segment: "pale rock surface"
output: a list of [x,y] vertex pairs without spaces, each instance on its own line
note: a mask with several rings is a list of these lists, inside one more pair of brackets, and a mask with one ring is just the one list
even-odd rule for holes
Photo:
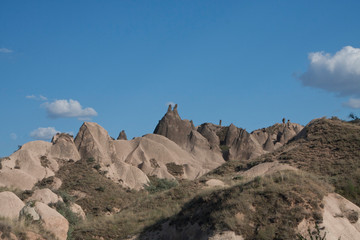
[[80,159],[80,155],[74,143],[73,135],[72,137],[71,135],[64,133],[58,133],[53,137],[52,142],[53,146],[51,147],[50,154],[54,159],[59,160],[63,160],[67,161],[71,160],[76,161]]
[[[136,167],[121,160],[117,154],[114,142],[115,142],[108,134],[106,130],[96,123],[89,122],[85,122],[81,127],[75,139],[75,143],[82,158],[94,158],[96,162],[100,164],[102,170],[107,171],[106,176],[126,187],[134,189],[140,189],[149,182],[149,180],[145,173]],[[126,140],[118,140],[122,142]]]
[[69,161],[71,160],[76,161],[80,159],[80,156],[73,141],[71,136],[67,134],[57,134],[53,139],[52,143],[43,141],[34,141],[26,143],[18,150],[7,158],[2,161],[2,168],[0,171],[0,186],[12,186],[24,190],[29,190],[40,180],[47,177],[54,176],[56,172],[64,161]]
[[63,202],[63,199],[49,189],[47,188],[42,188],[44,189],[39,189],[35,190],[31,197],[26,200],[29,201],[38,201],[48,205],[51,203],[55,204],[56,203],[60,201]]
[[224,182],[218,179],[210,179],[206,181],[205,184],[210,187],[223,187],[227,186]]
[[289,123],[280,124],[280,123],[275,124],[269,127],[256,130],[251,133],[260,145],[262,145],[266,151],[270,152],[282,146],[298,134],[299,134],[302,129],[304,128],[302,125],[294,123],[289,122]]
[[273,173],[285,170],[288,170],[297,171],[298,169],[289,165],[280,163],[275,161],[276,162],[269,162],[261,163],[240,174],[242,176],[248,178],[254,178],[258,176],[263,176],[273,174]]
[[76,214],[83,220],[86,218],[86,215],[81,206],[75,203],[71,203],[70,208],[71,211]]
[[[115,145],[120,158],[127,163],[137,166],[148,175],[154,175],[160,178],[174,179],[175,176],[181,178],[194,179],[212,169],[211,165],[196,158],[191,154],[181,148],[175,143],[164,136],[153,134],[149,134],[140,138],[136,138],[130,141],[115,141]],[[178,175],[169,169],[167,164],[176,164],[179,168],[183,170],[183,173]]]
[[21,210],[25,205],[14,193],[7,191],[3,191],[5,192],[0,192],[0,217],[3,217],[13,219],[18,219],[19,217],[19,213]]
[[54,176],[53,181],[50,186],[49,186],[52,191],[56,191],[56,190],[60,189],[60,188],[62,184],[62,180],[57,177],[55,177]]
[[66,240],[67,238],[67,233],[69,228],[69,224],[67,220],[59,213],[45,204],[40,202],[36,202],[35,204],[35,208],[41,219],[43,227],[48,231],[52,233],[60,240]]
[[200,129],[209,139],[212,143],[209,143],[208,139],[199,133],[196,129],[197,129],[189,120],[185,120],[181,119],[178,113],[177,108],[176,104],[173,110],[169,107],[168,111],[164,116],[159,122],[154,131],[154,134],[163,135],[177,144],[182,148],[191,154],[195,157],[196,161],[206,166],[206,169],[213,169],[219,166],[225,162],[218,146],[216,146],[217,141],[215,136],[213,135],[209,129]]
[[36,233],[29,231],[25,233],[26,237],[27,240],[47,240],[44,238],[40,235]]
[[325,227],[326,237],[327,240],[337,240],[341,237],[341,240],[356,240],[360,239],[360,223],[359,219],[360,213],[360,208],[348,200],[341,196],[335,193],[331,193],[323,198],[324,206],[323,221],[322,226]]
[[36,221],[40,220],[40,216],[39,215],[36,211],[35,207],[30,206],[29,202],[28,204],[21,209],[20,214],[20,219],[25,218],[25,219],[29,217],[31,217],[32,220]]
[[238,128],[232,124],[228,127],[228,131],[225,140],[225,145],[230,147],[229,152],[229,159],[234,160],[246,160],[254,158],[259,156],[264,153],[262,146],[257,142],[255,138],[244,129]]
[[236,233],[232,231],[223,231],[225,232],[218,233],[213,236],[211,236],[207,239],[210,240],[244,240],[244,238],[242,236],[234,234]]

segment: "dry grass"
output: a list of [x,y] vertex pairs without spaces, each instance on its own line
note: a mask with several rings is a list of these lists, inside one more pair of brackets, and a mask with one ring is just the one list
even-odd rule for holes
[[0,231],[3,235],[1,236],[5,239],[10,239],[10,234],[14,234],[19,240],[25,240],[27,239],[26,234],[26,232],[33,232],[38,234],[44,238],[50,240],[56,239],[55,238],[55,236],[44,229],[41,225],[39,221],[35,221],[23,220],[20,221],[16,220],[12,220],[5,218],[1,218],[0,216]]
[[93,237],[102,237],[105,239],[121,239],[141,233],[144,229],[149,228],[157,223],[162,221],[178,213],[184,204],[196,195],[201,189],[198,183],[189,181],[180,181],[179,185],[169,190],[153,194],[144,194],[135,199],[132,204],[124,208],[117,214],[110,216],[104,216],[91,218],[76,227],[73,233],[73,239],[90,239]]
[[287,171],[278,173],[262,178],[257,178],[247,183],[239,184],[227,189],[219,190],[205,194],[201,194],[189,202],[185,204],[181,212],[170,219],[170,225],[174,224],[179,230],[188,226],[188,224],[199,224],[201,228],[205,231],[232,230],[248,239],[296,239],[296,234],[295,229],[304,217],[317,222],[321,222],[321,201],[323,197],[331,188],[323,182],[308,174],[300,172]]

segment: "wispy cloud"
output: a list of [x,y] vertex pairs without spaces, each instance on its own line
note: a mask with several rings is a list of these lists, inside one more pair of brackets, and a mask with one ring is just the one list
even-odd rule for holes
[[346,46],[333,55],[325,52],[314,52],[309,54],[309,58],[310,62],[307,71],[300,76],[299,78],[304,85],[307,86],[323,89],[327,91],[336,93],[341,96],[360,96],[360,48],[355,48],[351,46]]
[[350,98],[348,102],[343,103],[343,106],[355,109],[360,109],[360,99],[352,98]]
[[79,119],[80,120],[86,119],[87,120],[90,118],[98,115],[96,111],[92,108],[88,107],[87,108],[83,108],[79,102],[75,100],[70,99],[68,100],[56,100],[52,102],[47,102],[41,105],[46,108],[47,114],[50,118],[70,118],[75,117]]
[[0,48],[0,53],[12,53],[13,51],[13,50],[6,48]]
[[47,97],[46,97],[42,95],[37,96],[35,95],[30,95],[26,96],[27,99],[31,99],[41,101],[47,101],[48,100]]
[[11,132],[10,137],[12,140],[16,140],[17,138],[17,134],[16,133],[12,133]]
[[37,140],[51,140],[54,135],[59,132],[53,127],[49,127],[43,128],[41,127],[34,130],[30,133],[30,137],[31,137]]

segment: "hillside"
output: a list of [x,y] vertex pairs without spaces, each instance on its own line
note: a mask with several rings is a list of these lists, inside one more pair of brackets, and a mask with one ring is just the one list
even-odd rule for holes
[[[360,126],[356,123],[345,122],[335,118],[313,120],[306,127],[293,123],[279,123],[250,133],[233,125],[223,126],[207,123],[195,127],[191,121],[181,119],[176,108],[169,108],[152,134],[126,141],[124,130],[119,135],[118,141],[111,138],[105,129],[95,123],[83,123],[75,139],[67,134],[57,134],[50,143],[39,141],[27,143],[15,153],[1,161],[0,176],[0,217],[0,236],[6,239],[22,239],[33,234],[44,239],[149,239],[296,239],[327,235],[325,239],[360,239],[360,207],[360,170]],[[316,232],[317,225],[321,229]],[[49,221],[56,218],[57,222]]]

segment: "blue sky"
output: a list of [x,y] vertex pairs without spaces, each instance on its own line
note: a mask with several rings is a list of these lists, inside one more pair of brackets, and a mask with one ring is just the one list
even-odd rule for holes
[[0,156],[10,155],[20,145],[35,139],[46,139],[55,131],[76,133],[84,120],[97,122],[115,138],[123,128],[130,138],[151,133],[167,109],[166,104],[170,102],[178,103],[181,117],[193,120],[196,125],[206,122],[218,123],[220,118],[226,126],[231,123],[250,131],[280,122],[283,117],[304,125],[314,118],[336,116],[345,119],[350,112],[357,113],[360,106],[360,60],[359,1],[237,1],[22,1],[5,1],[0,2],[0,127]]

